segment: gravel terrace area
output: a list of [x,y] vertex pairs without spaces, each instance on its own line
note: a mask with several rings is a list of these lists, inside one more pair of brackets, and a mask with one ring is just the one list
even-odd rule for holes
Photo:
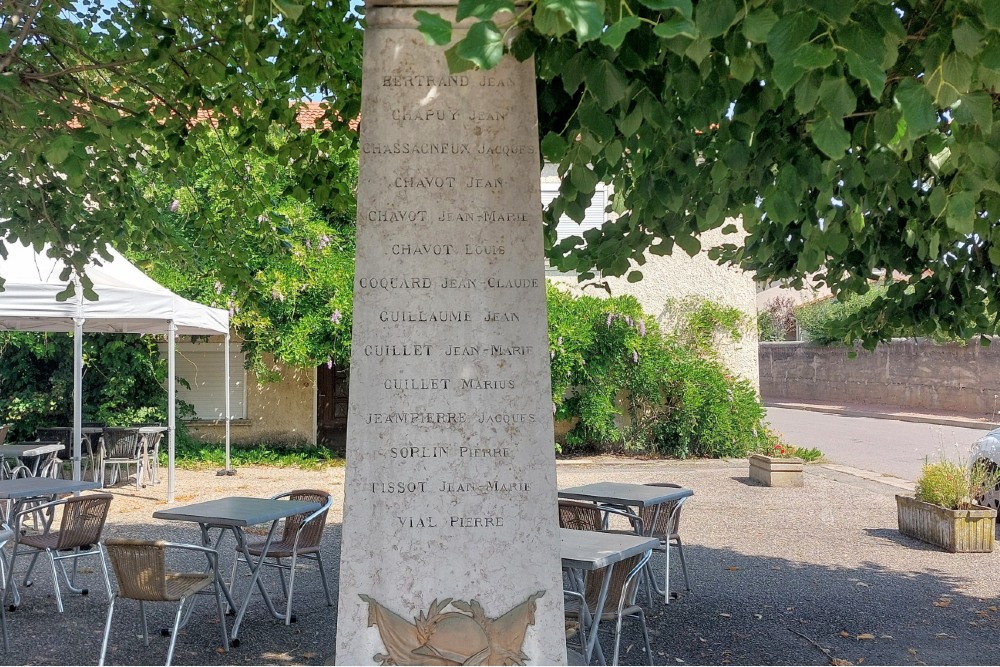
[[[748,481],[746,461],[658,462],[599,458],[559,462],[558,476],[560,487],[596,481],[673,481],[696,491],[684,508],[681,527],[692,590],[670,604],[646,603],[655,664],[894,664],[997,664],[1000,659],[1000,554],[949,554],[900,535],[896,529],[894,494],[898,488],[817,465],[808,466],[804,488],[778,489],[754,486]],[[334,663],[336,608],[326,607],[317,573],[306,568],[297,576],[295,606],[298,622],[289,627],[268,616],[258,597],[252,601],[241,630],[241,645],[223,655],[211,598],[198,601],[191,624],[178,637],[174,664],[217,664],[318,665]],[[57,614],[48,564],[40,560],[31,588],[22,588],[22,605],[8,617],[13,650],[1,656],[3,664],[72,665],[97,663],[107,603],[97,563],[84,561],[79,580],[93,592],[87,596],[64,594],[65,614]],[[212,472],[177,471],[177,505],[233,495],[265,497],[292,488],[327,488],[335,494],[334,507],[328,522],[324,554],[336,598],[344,469],[317,471],[244,467],[233,477],[218,477]],[[196,525],[152,520],[152,511],[165,506],[163,484],[136,492],[135,487],[117,487],[105,535],[198,541]],[[142,646],[137,603],[122,601],[116,612],[107,664],[163,664],[169,640],[156,631],[171,624],[174,606],[150,605],[151,646]],[[621,664],[646,664],[638,631],[627,622]],[[273,572],[266,579],[277,605],[284,601]],[[672,584],[682,586],[679,559],[672,558]],[[223,548],[223,563],[227,578],[232,548]],[[653,557],[662,579],[660,556]]]

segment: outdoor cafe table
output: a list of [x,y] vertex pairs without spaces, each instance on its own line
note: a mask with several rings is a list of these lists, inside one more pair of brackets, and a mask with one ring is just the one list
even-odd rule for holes
[[[234,536],[237,548],[241,551],[251,570],[251,579],[245,596],[240,605],[232,627],[231,635],[233,646],[239,646],[237,635],[255,585],[259,590],[270,613],[279,620],[285,617],[276,611],[263,584],[259,579],[260,571],[280,519],[313,512],[321,507],[321,503],[246,497],[229,497],[153,512],[153,518],[174,521],[185,521],[200,524],[203,545],[217,550],[226,531],[230,531]],[[244,528],[255,525],[264,524],[269,522],[271,526],[261,550],[261,557],[255,561],[250,554]],[[229,604],[234,610],[237,606],[233,600],[231,591],[224,584],[223,591]],[[219,535],[213,546],[209,530],[219,528]]]
[[[662,487],[639,484],[612,482],[597,482],[589,484],[558,490],[558,497],[575,500],[589,501],[615,507],[636,510],[636,515],[641,515],[644,508],[657,506],[693,495],[693,490],[686,488]],[[652,525],[643,527],[644,532],[652,529]],[[655,518],[651,524],[655,525]]]
[[633,556],[655,548],[660,543],[656,539],[632,535],[560,528],[560,555],[563,569],[571,571],[570,578],[580,593],[584,592],[583,581],[572,573],[595,571],[607,568],[590,626],[589,633],[582,622],[580,631],[584,633],[585,659],[589,665],[597,640],[597,621],[601,618],[615,564]]
[[[100,484],[96,482],[56,479],[45,477],[28,477],[14,479],[0,480],[0,500],[7,501],[7,509],[3,518],[8,525],[16,513],[27,501],[48,501],[53,500],[58,496],[88,490],[100,488]],[[7,557],[5,552],[0,551],[4,570],[7,580],[6,584],[13,584],[13,574],[7,564]],[[19,603],[19,595],[15,586],[12,591],[15,605]],[[16,530],[18,526],[10,526]],[[61,444],[57,446],[61,449]]]
[[63,451],[63,445],[56,441],[41,441],[37,442],[32,442],[0,445],[0,460],[17,459],[24,457],[34,457],[34,462],[30,469],[32,476],[36,476],[38,472],[43,457],[48,454],[54,454]]

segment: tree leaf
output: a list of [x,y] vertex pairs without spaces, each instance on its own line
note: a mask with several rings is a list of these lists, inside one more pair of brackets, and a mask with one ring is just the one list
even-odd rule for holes
[[853,76],[865,83],[868,87],[874,99],[879,100],[883,91],[886,79],[886,74],[877,63],[866,59],[851,50],[846,55],[845,59],[848,69]]
[[457,44],[456,54],[462,58],[471,62],[482,69],[491,69],[497,65],[503,57],[504,50],[503,43],[503,35],[492,21],[482,21],[472,25],[467,32],[466,37]]
[[610,62],[602,59],[585,72],[584,77],[588,89],[598,100],[603,110],[609,109],[624,98],[627,90],[628,83],[622,73]]
[[830,158],[840,159],[850,146],[850,134],[844,129],[842,121],[836,121],[828,116],[813,124],[809,129],[809,133],[817,147]]
[[75,145],[73,138],[66,134],[60,134],[54,139],[44,151],[44,155],[46,159],[50,164],[57,165],[62,164],[68,157],[72,151]]
[[820,14],[829,18],[835,23],[843,23],[848,20],[854,8],[855,4],[854,0],[821,0],[823,1],[812,4]]
[[957,51],[968,56],[975,56],[982,48],[982,42],[983,34],[968,20],[963,20],[952,30],[952,39]]
[[567,33],[573,29],[573,26],[562,12],[550,9],[542,5],[537,5],[532,18],[534,27],[542,34],[555,37],[559,37]]
[[974,226],[975,216],[976,196],[974,192],[962,191],[949,197],[947,208],[946,223],[947,227],[957,233],[965,235],[972,234]]
[[913,137],[918,137],[935,128],[938,122],[938,117],[930,93],[922,86],[913,79],[905,79],[897,88],[894,95],[895,103],[900,110],[906,123],[907,133]]
[[836,58],[836,52],[831,48],[826,48],[813,44],[805,44],[797,49],[794,53],[793,58],[793,64],[806,70],[817,69],[824,69],[833,63]]
[[843,76],[829,77],[823,80],[819,88],[819,102],[833,117],[840,118],[852,113],[857,108],[857,100],[850,86]]
[[750,13],[743,22],[742,27],[744,35],[748,40],[754,43],[763,43],[767,41],[768,35],[771,30],[778,21],[778,18],[774,11],[766,7]]
[[566,154],[567,144],[561,136],[553,132],[548,132],[541,141],[540,146],[541,152],[549,163],[558,164]]
[[600,37],[604,27],[604,0],[541,0],[539,6],[562,14],[576,32],[578,42],[583,43]]
[[693,39],[697,38],[698,34],[698,29],[693,21],[680,15],[675,15],[656,25],[654,29],[654,34],[660,38],[668,39],[679,36],[689,37]]
[[611,118],[606,113],[590,100],[589,100],[580,105],[578,113],[582,127],[593,133],[597,137],[602,140],[610,140],[614,135],[615,126]]
[[815,15],[808,12],[802,11],[782,16],[767,35],[767,49],[769,53],[775,60],[775,67],[779,64],[779,60],[792,53],[809,40],[817,24],[817,19]]
[[418,23],[418,29],[423,36],[426,42],[431,45],[441,46],[446,45],[451,42],[452,36],[452,23],[448,21],[437,14],[433,14],[424,10],[418,10],[413,14]]
[[756,68],[755,62],[750,54],[732,58],[730,64],[730,74],[737,80],[743,83],[747,83],[753,78]]
[[609,26],[602,34],[600,40],[602,44],[616,50],[620,48],[625,38],[630,31],[640,26],[642,21],[637,17],[633,16],[624,16],[618,21]]
[[450,73],[457,73],[474,69],[476,68],[476,64],[458,54],[460,43],[452,46],[445,51],[446,60]]
[[962,96],[957,105],[953,107],[954,118],[956,122],[964,124],[978,124],[984,134],[991,134],[993,119],[993,100],[989,93],[977,91]]
[[512,13],[516,10],[514,4],[511,0],[459,0],[456,11],[456,21],[461,21],[466,18],[473,17],[483,20],[489,20],[493,18],[496,13],[504,11]]
[[693,6],[691,0],[640,0],[641,4],[653,10],[662,11],[670,9],[674,9],[686,18],[691,19],[693,16]]
[[272,3],[279,12],[284,16],[296,22],[300,17],[304,9],[303,5],[293,3],[286,0],[272,0]]
[[736,3],[732,0],[700,0],[696,6],[695,23],[702,38],[710,39],[724,34],[735,21],[737,14]]

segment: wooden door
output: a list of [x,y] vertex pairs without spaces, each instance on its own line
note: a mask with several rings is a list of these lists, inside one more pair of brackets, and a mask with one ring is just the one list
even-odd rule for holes
[[346,449],[346,432],[348,408],[348,370],[335,366],[331,368],[324,364],[317,368],[317,438],[320,444],[325,444],[335,451],[343,454]]

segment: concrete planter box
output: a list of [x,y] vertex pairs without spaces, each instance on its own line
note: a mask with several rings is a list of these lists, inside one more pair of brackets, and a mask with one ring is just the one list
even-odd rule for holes
[[804,461],[798,458],[777,458],[753,453],[749,458],[749,468],[750,478],[760,484],[773,487],[796,487],[803,486],[803,467]]
[[899,531],[903,534],[942,548],[953,553],[985,553],[993,551],[995,535],[996,510],[978,506],[971,509],[952,510],[907,496],[897,495],[897,514]]

